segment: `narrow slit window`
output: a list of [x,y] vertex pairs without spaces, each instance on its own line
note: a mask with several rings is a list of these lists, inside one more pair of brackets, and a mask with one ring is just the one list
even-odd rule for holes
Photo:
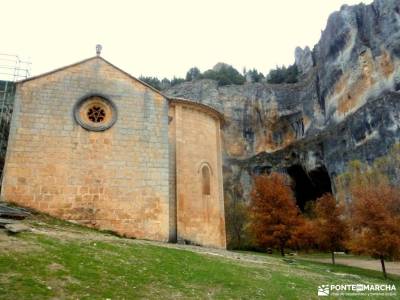
[[202,189],[203,195],[209,195],[211,194],[210,187],[210,171],[209,167],[205,165],[205,166],[202,167]]

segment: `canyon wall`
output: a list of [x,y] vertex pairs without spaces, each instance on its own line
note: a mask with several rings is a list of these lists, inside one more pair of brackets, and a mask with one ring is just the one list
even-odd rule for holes
[[375,0],[371,5],[342,6],[340,10],[331,14],[319,41],[311,51],[308,47],[295,50],[296,64],[302,73],[299,83],[292,84],[247,83],[243,85],[218,86],[214,80],[200,80],[182,83],[165,91],[170,96],[187,98],[213,106],[225,115],[226,120],[223,130],[223,152],[225,196],[230,200],[248,200],[253,175],[275,170],[288,173],[295,182],[297,198],[310,199],[335,188],[333,179],[345,170],[349,161],[356,159],[369,162],[380,156],[385,155],[390,147],[400,139],[400,0]]

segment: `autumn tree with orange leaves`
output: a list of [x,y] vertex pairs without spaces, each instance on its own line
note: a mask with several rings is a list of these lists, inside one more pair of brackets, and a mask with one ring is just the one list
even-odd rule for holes
[[291,238],[296,228],[299,224],[299,210],[296,205],[292,190],[286,182],[286,178],[282,175],[277,173],[272,173],[269,175],[261,175],[254,178],[254,183],[251,195],[251,202],[250,206],[251,216],[251,223],[250,228],[254,236],[257,243],[262,247],[267,248],[269,247],[278,249],[283,257],[284,255],[284,250]]
[[349,243],[350,249],[356,253],[369,255],[380,260],[383,274],[386,279],[387,277],[385,266],[385,260],[390,259],[396,259],[400,258],[400,192],[399,188],[393,187],[387,182],[381,182],[377,184],[360,185],[353,187],[352,192],[353,201],[351,208],[351,222],[353,226],[354,234],[352,239]]
[[348,244],[349,249],[355,253],[367,255],[380,260],[383,274],[386,279],[385,259],[400,259],[400,190],[399,186],[400,164],[400,143],[393,146],[388,155],[375,160],[372,165],[364,164],[358,161],[351,162],[346,173],[343,174],[338,177],[336,183],[342,198],[348,201],[350,209],[351,238]]
[[308,251],[312,249],[317,249],[316,240],[316,227],[314,219],[311,219],[303,217],[299,217],[299,225],[295,229],[289,242],[289,246],[295,249],[300,250]]
[[348,225],[344,218],[344,211],[345,207],[342,205],[337,203],[333,195],[328,193],[317,199],[314,210],[315,216],[314,225],[315,241],[320,250],[329,251],[331,254],[332,264],[335,264],[335,257],[334,252],[344,248],[345,243],[349,236]]

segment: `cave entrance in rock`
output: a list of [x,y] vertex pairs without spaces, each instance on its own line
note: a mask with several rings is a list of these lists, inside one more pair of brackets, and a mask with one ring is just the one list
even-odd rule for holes
[[295,164],[287,168],[287,172],[291,178],[293,183],[293,188],[295,195],[297,204],[301,211],[304,212],[306,205],[309,201],[314,201],[321,196],[326,193],[332,193],[331,182],[330,177],[324,165],[312,170],[307,173],[305,169],[299,164]]

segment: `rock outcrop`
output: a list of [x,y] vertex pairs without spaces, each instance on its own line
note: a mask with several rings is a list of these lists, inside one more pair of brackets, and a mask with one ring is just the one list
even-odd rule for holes
[[295,63],[299,70],[301,74],[306,74],[312,69],[313,65],[314,65],[313,60],[312,52],[308,46],[303,49],[299,47],[298,46],[295,50]]
[[344,171],[349,161],[356,159],[369,162],[386,153],[393,144],[400,139],[400,0],[376,0],[370,5],[345,6],[331,15],[318,43],[312,50],[296,48],[296,63],[303,74],[300,83],[275,85],[264,83],[252,83],[219,87],[213,80],[201,80],[183,83],[168,90],[167,95],[187,98],[213,106],[225,115],[226,123],[223,129],[225,189],[227,195],[233,195],[237,199],[248,199],[252,176],[272,169],[287,172],[296,182],[296,194],[299,201],[314,198],[324,192],[334,189],[333,178]]

